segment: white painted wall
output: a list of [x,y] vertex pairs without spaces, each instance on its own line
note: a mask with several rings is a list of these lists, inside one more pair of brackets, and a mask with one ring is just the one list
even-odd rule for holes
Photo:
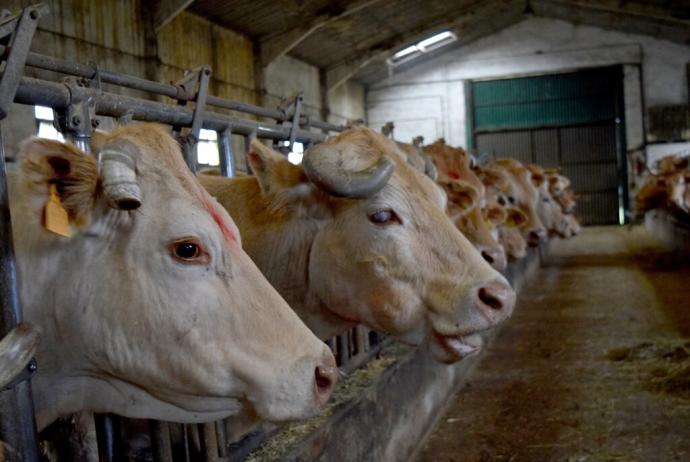
[[421,133],[428,142],[443,136],[452,144],[464,146],[466,142],[465,111],[463,84],[465,80],[500,78],[512,76],[554,73],[588,67],[624,64],[625,77],[626,127],[628,150],[634,152],[644,147],[643,106],[687,103],[688,99],[685,65],[690,61],[690,47],[639,35],[618,32],[552,19],[533,17],[468,45],[448,52],[431,61],[380,82],[370,87],[366,104],[369,126],[379,128],[385,121],[392,120],[396,123],[395,137],[404,142]]

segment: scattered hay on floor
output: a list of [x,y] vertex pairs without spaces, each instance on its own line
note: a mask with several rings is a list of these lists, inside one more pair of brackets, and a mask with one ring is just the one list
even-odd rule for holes
[[669,370],[664,376],[659,376],[651,378],[651,388],[655,391],[662,393],[677,395],[690,399],[690,365]]
[[631,371],[640,381],[644,389],[657,393],[666,394],[685,399],[690,400],[690,342],[678,343],[670,343],[666,341],[659,341],[655,342],[644,342],[632,347],[615,348],[609,351],[606,356],[609,360],[622,363],[623,367]]

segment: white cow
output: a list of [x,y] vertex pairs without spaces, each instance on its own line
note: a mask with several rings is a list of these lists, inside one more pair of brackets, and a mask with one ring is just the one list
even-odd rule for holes
[[[279,421],[309,417],[328,399],[337,377],[332,353],[307,328],[261,274],[242,248],[237,228],[225,211],[205,192],[185,166],[177,142],[160,126],[140,123],[94,137],[92,157],[70,145],[48,140],[31,139],[22,146],[20,174],[12,181],[11,203],[20,285],[20,295],[25,317],[41,330],[42,339],[36,355],[40,369],[32,382],[39,429],[44,427],[59,416],[84,411],[184,422],[209,421],[248,411],[266,420]],[[73,236],[64,238],[45,229],[41,218],[52,184],[68,216]]]

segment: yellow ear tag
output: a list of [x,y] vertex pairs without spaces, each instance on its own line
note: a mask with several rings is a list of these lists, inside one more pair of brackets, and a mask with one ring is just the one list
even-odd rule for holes
[[50,197],[44,208],[43,224],[46,230],[64,237],[71,237],[72,231],[69,221],[68,213],[62,204],[56,188],[56,184],[50,184]]

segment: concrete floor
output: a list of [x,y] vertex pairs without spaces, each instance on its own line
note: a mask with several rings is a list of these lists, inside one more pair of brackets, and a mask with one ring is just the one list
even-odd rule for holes
[[454,397],[421,451],[417,461],[612,461],[690,461],[690,265],[680,266],[677,258],[661,249],[642,228],[604,227],[587,229],[575,239],[554,243],[550,257],[522,291],[514,316],[497,335],[459,394]]

